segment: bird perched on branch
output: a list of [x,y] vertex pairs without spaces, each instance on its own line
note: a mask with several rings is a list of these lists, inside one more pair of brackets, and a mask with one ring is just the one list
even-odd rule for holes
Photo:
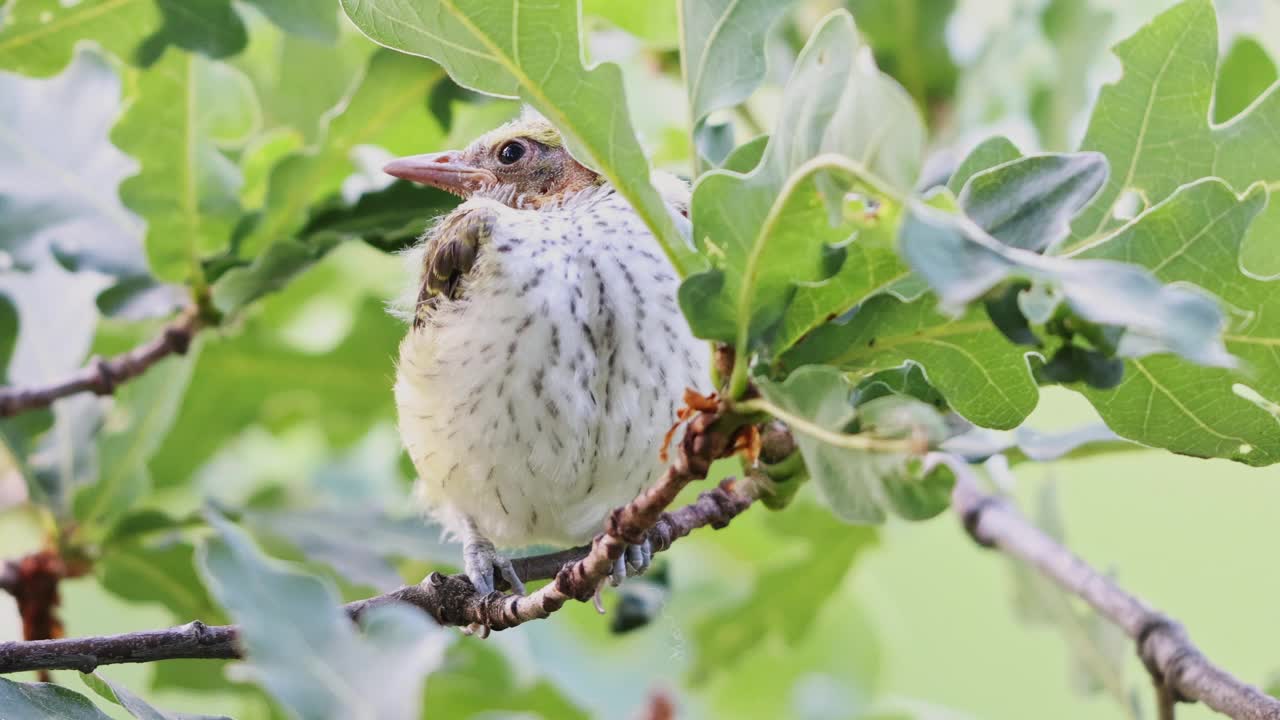
[[[400,348],[395,390],[400,432],[419,476],[418,493],[433,516],[463,541],[465,571],[479,592],[492,592],[496,572],[521,594],[524,589],[509,560],[497,550],[537,544],[577,545],[600,531],[610,510],[631,500],[657,476],[662,435],[673,424],[683,390],[707,384],[708,348],[693,338],[676,302],[678,277],[639,215],[604,178],[572,158],[556,128],[537,113],[530,112],[482,136],[466,149],[400,158],[384,168],[393,176],[447,190],[465,200],[425,233],[413,258],[420,276],[408,315],[412,325]],[[687,229],[688,187],[676,177],[655,172],[654,179],[676,221]],[[613,571],[614,582],[648,567],[648,544],[630,547]]]

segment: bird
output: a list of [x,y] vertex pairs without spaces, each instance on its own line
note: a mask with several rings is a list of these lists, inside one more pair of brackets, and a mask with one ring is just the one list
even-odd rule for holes
[[[508,552],[533,545],[575,546],[599,533],[611,509],[629,502],[657,477],[664,434],[674,425],[682,392],[709,385],[709,346],[694,337],[677,303],[679,276],[630,202],[602,175],[573,158],[560,131],[542,115],[527,108],[513,120],[481,136],[464,149],[409,156],[390,161],[383,170],[391,176],[451,192],[463,199],[456,208],[430,226],[407,256],[415,279],[401,310],[409,326],[399,348],[394,391],[400,436],[418,475],[414,492],[426,514],[463,543],[463,569],[477,591],[492,594],[499,576],[519,595],[525,591]],[[688,235],[689,186],[675,175],[655,171],[651,178],[674,222]],[[628,547],[609,576],[613,585],[648,568],[652,554],[647,543]]]

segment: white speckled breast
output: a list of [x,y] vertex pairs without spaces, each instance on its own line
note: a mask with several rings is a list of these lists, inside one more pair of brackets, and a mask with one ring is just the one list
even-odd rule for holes
[[411,331],[402,343],[395,390],[401,434],[419,474],[419,491],[430,512],[449,529],[459,533],[467,516],[500,548],[538,543],[577,544],[600,531],[609,510],[630,500],[657,477],[659,447],[687,387],[704,388],[708,383],[706,344],[693,338],[675,302],[678,279],[642,221],[616,192],[595,192],[559,209],[514,209],[488,199],[470,199],[454,212],[491,211],[493,232],[464,283],[460,300],[440,302],[423,328]]

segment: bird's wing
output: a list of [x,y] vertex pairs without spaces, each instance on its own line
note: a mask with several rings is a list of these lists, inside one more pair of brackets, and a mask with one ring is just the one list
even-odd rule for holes
[[439,301],[459,299],[462,292],[461,281],[472,269],[481,248],[491,237],[496,217],[496,211],[486,204],[469,204],[461,207],[442,220],[427,236],[421,271],[421,283],[414,313],[414,327],[421,327]]

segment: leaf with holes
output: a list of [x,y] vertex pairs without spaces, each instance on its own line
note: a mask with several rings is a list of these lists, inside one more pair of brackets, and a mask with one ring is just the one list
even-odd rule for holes
[[1193,366],[1170,357],[1152,357],[1129,361],[1122,384],[1113,391],[1084,391],[1109,425],[1122,436],[1150,445],[1200,457],[1226,457],[1257,466],[1280,462],[1280,420],[1236,386],[1246,386],[1270,401],[1280,400],[1280,284],[1243,276],[1239,268],[1240,249],[1248,227],[1267,199],[1260,188],[1240,197],[1219,180],[1205,180],[1183,188],[1135,222],[1108,239],[1077,252],[1081,258],[1119,260],[1146,266],[1161,282],[1189,284],[1216,289],[1230,311],[1225,335],[1226,347],[1242,362],[1239,370]]
[[[1114,48],[1125,72],[1119,81],[1103,88],[1080,149],[1105,153],[1114,171],[1098,197],[1074,222],[1070,250],[1123,225],[1127,200],[1135,196],[1148,207],[1163,201],[1182,185],[1210,176],[1222,178],[1238,192],[1260,181],[1272,187],[1280,186],[1280,153],[1274,152],[1276,127],[1280,127],[1280,83],[1276,83],[1247,110],[1225,125],[1210,125],[1218,52],[1218,24],[1212,0],[1184,0]],[[1272,203],[1253,225],[1246,246],[1258,244],[1271,250],[1250,248],[1250,257],[1258,262],[1249,269],[1262,274],[1280,273],[1280,253],[1275,252],[1272,240],[1280,234],[1280,203]]]

